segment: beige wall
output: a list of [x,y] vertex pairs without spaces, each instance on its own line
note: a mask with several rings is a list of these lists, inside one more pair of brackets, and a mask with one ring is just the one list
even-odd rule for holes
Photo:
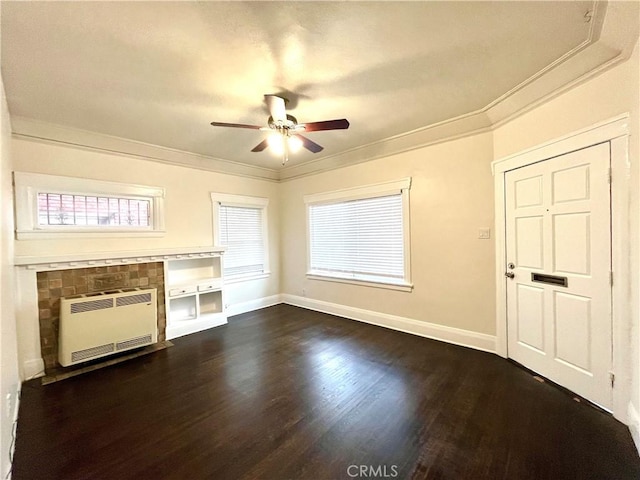
[[[14,304],[14,286],[13,261],[14,253],[12,183],[11,175],[12,165],[10,146],[10,122],[2,79],[0,77],[0,91],[1,95],[0,112],[0,222],[1,228],[0,237],[0,374],[2,407],[0,415],[0,440],[1,474],[4,479],[10,467],[9,461],[12,442],[12,426],[20,383],[18,368],[17,337]],[[7,406],[7,395],[11,397]]]
[[267,197],[270,201],[268,209],[271,276],[269,278],[231,285],[225,291],[227,304],[232,305],[279,293],[279,212],[278,185],[272,182],[216,173],[157,163],[136,158],[59,145],[13,138],[12,151],[15,171],[40,173],[163,187],[165,191],[165,221],[166,235],[158,238],[107,238],[24,240],[16,241],[16,255],[61,255],[72,253],[119,251],[206,246],[213,245],[213,228],[210,192],[219,192]]
[[[487,133],[416,150],[369,162],[281,183],[282,221],[281,250],[286,253],[282,259],[282,292],[289,295],[306,296],[312,299],[478,332],[491,334],[495,333],[494,241],[478,239],[478,229],[493,227],[493,182],[489,165],[493,157],[491,134]],[[412,292],[406,292],[309,279],[305,277],[307,252],[306,235],[306,212],[303,200],[304,195],[394,180],[411,176],[410,202],[412,279],[415,286]]]

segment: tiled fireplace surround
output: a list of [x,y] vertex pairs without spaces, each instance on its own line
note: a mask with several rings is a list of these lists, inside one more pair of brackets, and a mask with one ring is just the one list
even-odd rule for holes
[[83,253],[61,255],[15,256],[16,286],[16,310],[19,342],[18,346],[22,377],[26,380],[48,374],[54,369],[59,370],[57,355],[60,297],[135,287],[153,287],[157,288],[158,318],[158,341],[166,340],[165,284],[164,265],[169,260],[220,256],[225,250],[219,247],[207,246],[150,250]]
[[38,304],[38,314],[40,333],[40,345],[46,373],[50,373],[52,369],[60,367],[57,360],[58,354],[58,341],[60,298],[74,295],[108,291],[130,287],[156,288],[157,292],[158,332],[158,341],[165,340],[166,319],[165,314],[163,261],[146,263],[79,268],[37,272]]

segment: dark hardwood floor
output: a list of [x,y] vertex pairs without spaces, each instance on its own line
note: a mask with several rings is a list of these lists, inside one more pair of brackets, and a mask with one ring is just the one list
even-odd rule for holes
[[584,403],[578,403],[554,386],[536,381],[530,373],[496,356],[290,306],[281,305],[230,318],[229,325],[175,340],[172,348],[46,386],[34,380],[23,385],[12,479],[310,479],[390,478],[409,479],[640,479],[640,461],[627,428],[609,416]]

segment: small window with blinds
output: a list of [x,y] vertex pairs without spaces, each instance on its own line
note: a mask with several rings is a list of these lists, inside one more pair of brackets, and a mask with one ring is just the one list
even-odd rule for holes
[[411,288],[409,270],[408,196],[410,180],[402,181],[325,194],[312,195],[305,198],[308,216],[308,277],[369,284],[375,286],[387,286],[404,290]]
[[269,274],[268,263],[267,232],[267,210],[268,200],[264,198],[225,194],[211,194],[214,205],[215,244],[226,247],[223,259],[223,271],[226,283],[267,276]]

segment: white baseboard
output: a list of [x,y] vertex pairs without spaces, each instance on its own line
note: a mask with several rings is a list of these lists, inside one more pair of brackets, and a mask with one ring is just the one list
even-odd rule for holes
[[[17,382],[11,386],[7,395],[7,400],[9,403],[7,406],[8,412],[7,425],[10,419],[10,431],[11,441],[2,447],[8,449],[2,452],[3,457],[2,466],[2,478],[10,480],[11,476],[16,441],[15,443],[17,424],[20,400],[21,392],[21,382]],[[3,431],[3,436],[6,434]],[[3,411],[5,406],[3,404]],[[3,424],[3,429],[5,428]]]
[[23,381],[31,380],[31,379],[43,376],[45,375],[45,368],[44,361],[42,358],[26,360],[23,364]]
[[230,305],[226,308],[226,313],[228,317],[241,314],[282,303],[281,295],[273,295],[268,297],[264,297],[244,302]]
[[496,353],[496,336],[441,325],[404,317],[341,305],[288,294],[281,294],[281,302],[288,304],[363,322],[407,333],[492,353]]
[[13,412],[13,420],[14,424],[17,421],[18,417],[19,407],[21,395],[21,389],[22,385],[20,382],[17,386],[16,391],[12,394],[14,395]]
[[12,435],[14,440],[11,445],[9,455],[11,468],[12,468],[15,449],[16,444],[15,439],[17,427],[19,408],[21,397],[21,387],[23,386],[19,383],[13,395],[13,406]]
[[628,414],[628,423],[631,434],[637,449],[640,455],[640,415],[636,409],[632,402],[629,402],[627,416]]
[[205,314],[194,320],[189,320],[178,322],[174,325],[168,325],[166,329],[166,339],[168,340],[198,332],[226,324],[227,324],[227,318],[226,314],[216,313],[214,314]]

